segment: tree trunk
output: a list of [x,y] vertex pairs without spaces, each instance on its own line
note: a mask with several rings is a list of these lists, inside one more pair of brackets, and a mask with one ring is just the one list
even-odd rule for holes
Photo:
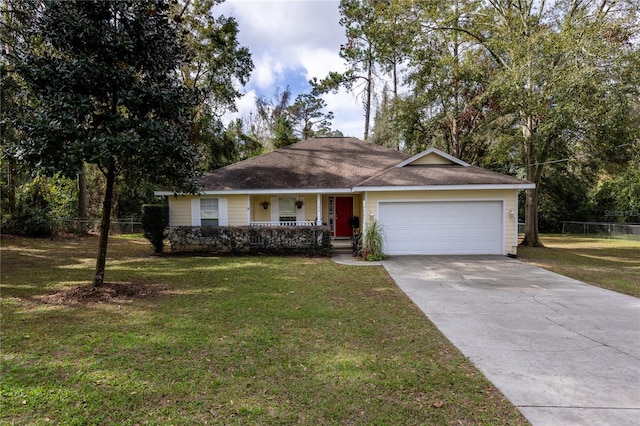
[[108,237],[110,226],[111,212],[113,204],[113,198],[116,174],[115,169],[115,161],[111,160],[107,171],[106,180],[105,197],[104,197],[99,239],[98,254],[93,285],[95,287],[102,285],[104,281],[106,259],[107,251]]
[[8,161],[7,170],[7,182],[8,192],[7,196],[8,200],[8,213],[15,213],[16,207],[16,188],[14,178],[14,162],[13,158],[9,157]]
[[364,140],[368,142],[369,134],[369,127],[371,111],[371,102],[373,86],[372,73],[373,62],[370,56],[368,62],[368,69],[366,95],[365,115],[365,119]]
[[461,83],[458,77],[459,69],[459,52],[460,46],[458,42],[458,36],[457,32],[454,32],[453,53],[452,75],[453,97],[453,107],[451,125],[451,139],[452,149],[451,153],[454,157],[461,158],[462,154],[460,144],[459,118],[460,116],[460,89]]
[[536,188],[526,190],[525,213],[525,235],[523,240],[520,245],[528,247],[544,247],[539,238],[538,225],[538,188],[539,182],[536,182]]
[[538,202],[539,188],[541,180],[543,165],[536,163],[534,152],[533,132],[534,124],[533,117],[522,114],[524,125],[522,130],[525,141],[525,146],[526,175],[527,180],[535,184],[535,189],[526,189],[525,214],[525,235],[523,240],[520,244],[521,246],[536,247],[544,247],[539,238],[538,225]]
[[394,104],[397,100],[398,96],[398,92],[397,88],[398,84],[397,83],[398,79],[397,74],[397,63],[394,58],[393,69],[392,67],[393,73],[393,92],[394,96],[393,98]]
[[87,194],[85,167],[84,162],[81,168],[78,172],[77,178],[78,190],[78,227],[77,231],[79,235],[86,235],[87,231],[87,225],[86,221],[87,217]]
[[[451,153],[454,157],[461,158],[461,152],[459,138],[458,117],[457,109],[457,105],[455,105],[454,108],[453,117],[451,121]],[[455,99],[454,105],[457,104],[457,99]]]

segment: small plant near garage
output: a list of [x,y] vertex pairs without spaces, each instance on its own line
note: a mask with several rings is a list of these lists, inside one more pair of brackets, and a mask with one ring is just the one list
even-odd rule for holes
[[377,221],[373,221],[365,227],[364,233],[362,237],[362,258],[367,261],[378,261],[384,259],[383,247],[384,233],[383,228]]

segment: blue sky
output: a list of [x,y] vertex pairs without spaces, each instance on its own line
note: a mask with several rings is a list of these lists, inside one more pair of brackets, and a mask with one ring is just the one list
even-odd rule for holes
[[[272,98],[277,88],[281,90],[289,86],[294,95],[311,92],[308,80],[314,77],[323,78],[331,71],[345,71],[344,61],[339,57],[339,50],[345,39],[344,30],[339,24],[339,0],[227,0],[213,10],[216,15],[234,16],[238,22],[239,30],[238,38],[241,45],[249,48],[255,67],[250,81],[244,89],[245,96],[238,102],[238,115],[247,117],[254,108],[256,95]],[[328,94],[323,96],[327,104],[327,110],[334,113],[333,128],[340,130],[347,136],[363,137],[364,119],[363,109],[359,100],[350,93],[343,91],[337,94]]]

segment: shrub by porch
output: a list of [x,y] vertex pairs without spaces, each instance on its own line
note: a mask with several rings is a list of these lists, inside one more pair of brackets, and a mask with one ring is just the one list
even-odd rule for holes
[[179,253],[263,253],[312,254],[329,255],[331,250],[331,241],[329,228],[325,226],[273,226],[244,226],[200,227],[181,226],[170,228],[168,235],[172,252]]

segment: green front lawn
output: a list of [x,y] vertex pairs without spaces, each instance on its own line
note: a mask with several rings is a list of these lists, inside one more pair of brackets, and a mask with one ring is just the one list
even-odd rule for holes
[[59,240],[2,239],[1,306],[2,367],[0,421],[6,424],[314,424],[464,424],[528,424],[518,411],[458,352],[395,285],[382,267],[349,267],[319,258],[153,256],[146,239],[111,237],[107,270],[108,292],[81,291],[77,287],[91,282],[96,238]]
[[561,235],[542,235],[541,240],[546,248],[518,248],[518,258],[522,260],[563,275],[601,287],[640,298],[640,241],[634,240],[585,237]]

